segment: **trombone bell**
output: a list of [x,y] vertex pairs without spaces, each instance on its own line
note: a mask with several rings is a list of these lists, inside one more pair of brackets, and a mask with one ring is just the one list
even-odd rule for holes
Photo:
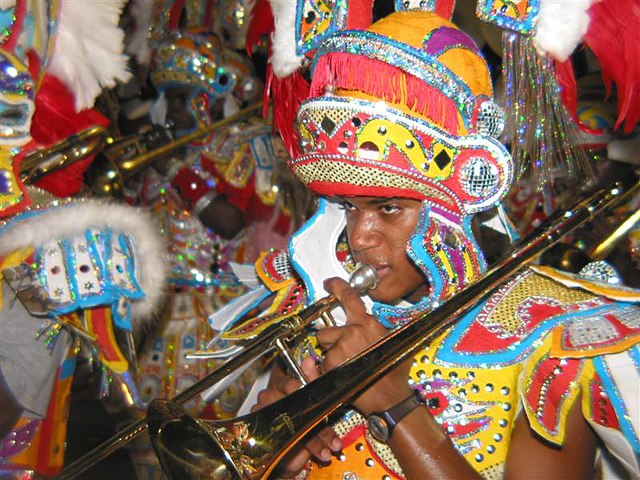
[[149,405],[147,421],[153,446],[165,474],[172,480],[192,479],[197,480],[256,480],[264,477],[272,468],[276,453],[272,436],[263,432],[253,436],[249,432],[252,423],[243,421],[241,416],[230,423],[222,422],[216,429],[216,422],[199,420],[191,415],[181,406],[169,400],[156,399]]
[[171,479],[192,479],[197,480],[204,479],[227,480],[241,477],[229,455],[221,448],[217,440],[205,423],[189,415],[186,410],[177,404],[166,400],[154,400],[149,406],[147,414],[147,423],[151,432],[157,432],[151,436],[154,449],[164,472]]

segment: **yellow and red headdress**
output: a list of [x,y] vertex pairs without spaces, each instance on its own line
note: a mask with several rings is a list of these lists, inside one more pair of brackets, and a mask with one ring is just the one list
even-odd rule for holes
[[345,30],[330,36],[319,45],[313,57],[310,96],[299,109],[296,123],[301,153],[289,163],[293,171],[311,190],[322,195],[404,197],[430,201],[455,214],[465,215],[491,207],[503,198],[512,179],[513,169],[509,154],[496,138],[504,127],[503,113],[492,100],[492,85],[487,65],[473,40],[452,23],[433,12],[394,12],[365,30]]

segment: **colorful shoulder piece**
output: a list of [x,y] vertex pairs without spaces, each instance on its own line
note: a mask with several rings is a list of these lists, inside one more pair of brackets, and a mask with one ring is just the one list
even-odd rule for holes
[[275,299],[268,308],[257,316],[252,317],[228,330],[221,335],[222,339],[230,341],[249,340],[260,334],[264,329],[286,317],[299,311],[304,305],[306,297],[304,287],[301,281],[294,275],[286,252],[274,250],[264,252],[256,262],[256,273],[268,290],[275,294]]
[[[538,269],[527,269],[506,283],[460,320],[445,339],[440,354],[443,360],[458,364],[478,364],[482,363],[501,365],[512,364],[529,355],[548,334],[553,331],[555,340],[554,354],[558,354],[564,350],[572,353],[563,356],[583,356],[590,351],[595,355],[622,350],[637,342],[636,338],[638,334],[636,317],[640,307],[631,301],[637,300],[637,292],[619,287],[604,287],[572,277],[574,284],[560,283],[555,277],[551,277],[551,269],[544,275],[538,273]],[[628,298],[630,302],[619,302],[607,297]],[[565,276],[559,273],[558,278]]]

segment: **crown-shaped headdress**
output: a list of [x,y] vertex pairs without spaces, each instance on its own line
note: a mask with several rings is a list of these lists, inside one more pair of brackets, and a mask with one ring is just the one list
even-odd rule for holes
[[311,98],[304,102],[298,112],[296,125],[300,140],[302,153],[291,161],[291,169],[311,190],[322,195],[352,195],[414,198],[434,202],[451,213],[463,215],[486,209],[499,202],[506,192],[512,177],[512,166],[509,154],[496,138],[503,129],[503,113],[492,101],[492,86],[488,68],[474,41],[452,23],[432,12],[394,12],[365,30],[346,30],[330,36],[317,47],[312,64]]

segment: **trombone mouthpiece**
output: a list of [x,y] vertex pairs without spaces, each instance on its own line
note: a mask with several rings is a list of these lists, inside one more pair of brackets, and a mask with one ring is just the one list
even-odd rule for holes
[[363,293],[370,289],[375,289],[377,285],[378,279],[376,270],[372,267],[366,264],[358,263],[349,280],[349,285],[355,290],[360,293]]

